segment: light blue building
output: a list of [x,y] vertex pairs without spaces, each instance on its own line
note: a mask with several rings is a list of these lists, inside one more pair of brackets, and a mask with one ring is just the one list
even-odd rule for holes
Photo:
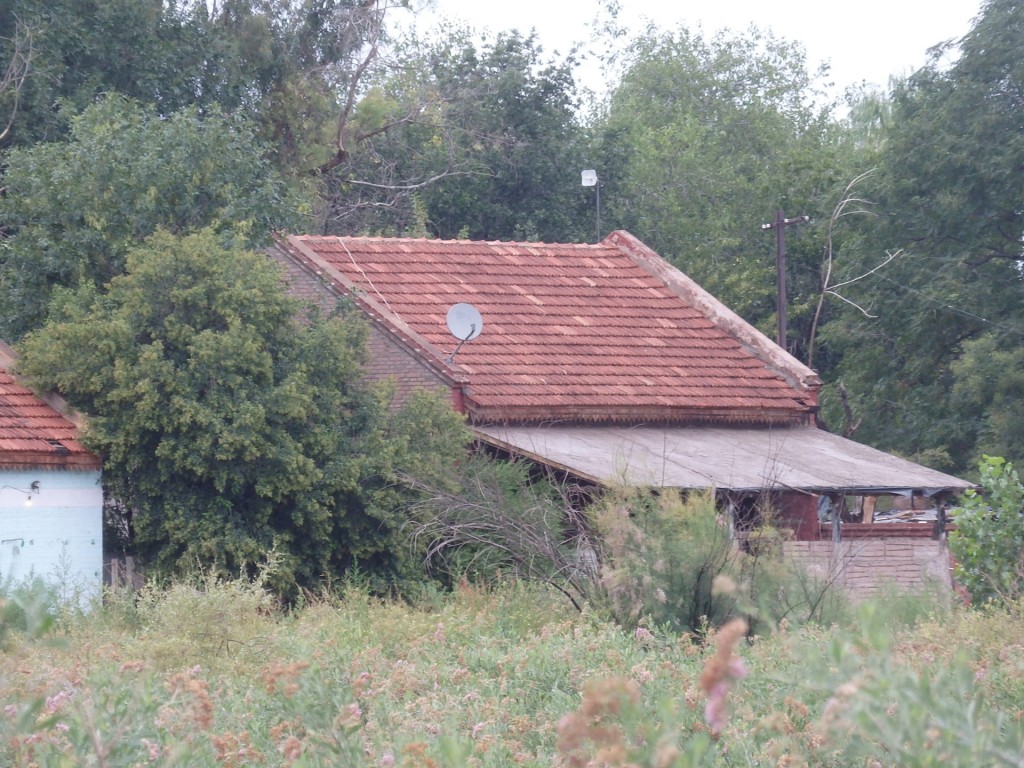
[[103,564],[101,461],[77,441],[78,425],[63,413],[64,409],[58,398],[40,398],[16,380],[10,370],[14,355],[8,347],[0,344],[0,584],[9,585],[39,577],[51,585],[65,599],[87,604],[101,593]]

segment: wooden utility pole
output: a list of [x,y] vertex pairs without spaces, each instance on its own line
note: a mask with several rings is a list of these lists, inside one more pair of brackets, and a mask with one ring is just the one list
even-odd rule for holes
[[793,218],[786,218],[782,209],[778,209],[775,221],[761,226],[762,230],[775,228],[776,232],[777,251],[776,255],[777,267],[777,344],[786,350],[787,342],[787,326],[785,272],[785,230],[786,226],[808,221],[810,217],[805,215]]

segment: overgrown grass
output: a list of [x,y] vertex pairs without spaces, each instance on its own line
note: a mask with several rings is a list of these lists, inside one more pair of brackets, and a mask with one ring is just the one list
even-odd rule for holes
[[[26,624],[11,629],[0,665],[0,765],[364,766],[785,765],[1020,765],[1024,708],[1024,614],[1019,610],[919,609],[924,618],[894,621],[884,605],[867,604],[849,626],[780,628],[716,653],[716,636],[624,630],[591,611],[577,612],[556,594],[515,584],[489,588],[461,585],[452,595],[435,595],[420,606],[376,599],[350,583],[338,597],[312,599],[290,614],[277,611],[257,584],[214,581],[114,597],[88,615],[67,614],[42,636],[33,636]],[[718,731],[707,719],[708,690],[728,716]],[[746,676],[726,671],[746,667]]]

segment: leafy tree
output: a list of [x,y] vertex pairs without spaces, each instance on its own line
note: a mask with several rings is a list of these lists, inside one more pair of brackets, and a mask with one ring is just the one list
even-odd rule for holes
[[[279,170],[293,174],[326,173],[345,160],[354,139],[346,125],[365,89],[364,80],[385,62],[381,54],[388,41],[386,20],[396,11],[407,9],[408,0],[227,0],[211,3],[192,0],[0,0],[0,29],[29,29],[31,36],[16,35],[0,42],[0,71],[24,63],[24,39],[31,41],[31,66],[24,88],[19,89],[15,122],[7,144],[17,146],[65,139],[71,118],[104,94],[119,93],[167,115],[192,106],[202,114],[215,114],[222,110],[250,118],[260,139],[270,147]],[[12,114],[13,96],[0,91],[0,109]]]
[[53,286],[93,282],[100,286],[122,271],[127,250],[161,227],[175,234],[210,227],[230,238],[240,233],[252,245],[260,242],[292,219],[282,182],[270,166],[247,120],[227,117],[201,117],[193,108],[162,116],[117,96],[109,96],[73,119],[70,141],[12,150],[7,158],[6,195],[0,199],[0,213],[10,238],[0,242],[0,335],[15,339],[42,322]]
[[577,115],[579,104],[573,73],[573,55],[560,60],[546,58],[535,37],[509,31],[478,47],[457,36],[430,49],[425,64],[446,101],[448,120],[460,129],[463,145],[486,170],[480,174],[448,177],[422,194],[429,230],[441,238],[506,239],[564,242],[593,239],[593,214],[590,198],[580,187],[579,175],[585,164],[584,134]]
[[963,354],[953,362],[951,368],[955,381],[952,394],[963,407],[964,415],[977,414],[978,445],[1016,462],[1024,459],[1024,410],[1020,407],[1024,399],[1024,348],[1017,344],[1008,344],[1000,334],[990,333],[962,344]]
[[13,19],[13,33],[10,37],[0,38],[0,60],[4,69],[0,77],[0,123],[3,127],[0,131],[0,146],[10,135],[20,107],[27,80],[32,68],[32,61],[36,55],[33,45],[33,31],[19,20]]
[[127,254],[126,273],[113,278],[104,294],[90,284],[59,292],[54,317],[23,340],[19,367],[39,388],[56,390],[89,416],[88,444],[104,458],[106,487],[136,552],[155,573],[170,573],[201,563],[235,571],[252,567],[274,546],[286,556],[279,588],[308,584],[356,565],[380,578],[394,578],[407,565],[398,537],[396,474],[405,470],[422,476],[457,456],[463,444],[458,419],[441,400],[418,400],[412,410],[391,418],[383,394],[359,383],[365,326],[346,314],[299,325],[294,318],[295,304],[283,294],[277,269],[261,255],[224,246],[211,229],[178,238],[162,230]]
[[[305,212],[318,214],[317,229],[333,232],[423,232],[429,220],[432,233],[473,230],[473,236],[575,239],[570,222],[585,199],[575,183],[582,161],[572,155],[576,137],[571,62],[545,62],[534,40],[508,34],[479,52],[461,30],[440,43],[397,43],[388,33],[393,13],[410,10],[408,0],[223,0],[219,2],[132,0],[0,0],[0,29],[23,18],[31,36],[0,42],[0,62],[20,78],[27,62],[20,40],[31,40],[31,68],[17,89],[0,90],[0,115],[14,115],[7,146],[28,147],[39,141],[64,141],[74,129],[72,119],[105,94],[122,94],[165,117],[191,107],[201,118],[229,114],[246,118],[265,155],[308,202]],[[453,177],[460,182],[426,202],[420,192]]]
[[326,179],[326,231],[430,235],[446,238],[503,239],[569,241],[592,235],[593,212],[579,186],[579,173],[584,163],[584,136],[576,114],[577,102],[571,56],[563,60],[546,57],[534,37],[507,32],[478,44],[466,31],[457,29],[444,39],[426,42],[413,39],[404,42],[395,53],[405,64],[401,69],[382,70],[358,102],[347,125],[350,151]]
[[850,311],[824,333],[833,349],[842,349],[840,372],[864,421],[859,436],[882,448],[925,457],[948,470],[966,470],[984,453],[1024,457],[1024,430],[1012,425],[1006,402],[1018,391],[1024,360],[1016,353],[1024,333],[1024,277],[1021,273],[1024,182],[1024,127],[1019,118],[1024,105],[1024,63],[1019,55],[1019,42],[1024,32],[1024,7],[1011,0],[988,0],[970,32],[958,43],[959,57],[951,67],[942,62],[949,46],[939,47],[932,62],[905,81],[896,84],[879,157],[879,170],[871,192],[880,215],[863,235],[874,251],[902,249],[904,255],[892,266],[851,288],[849,296],[867,309],[872,318]]
[[849,181],[859,174],[857,156],[828,107],[814,107],[816,74],[809,72],[802,48],[753,29],[743,37],[722,33],[709,39],[681,28],[672,33],[649,30],[633,42],[626,55],[622,80],[611,96],[607,117],[597,130],[608,135],[602,147],[615,172],[604,174],[609,226],[628,228],[746,318],[770,332],[775,323],[775,238],[761,230],[780,207],[789,215],[811,215],[812,223],[792,228],[786,233],[790,266],[788,284],[791,350],[801,355],[808,339],[819,290],[821,253],[829,216]]
[[207,9],[203,3],[192,12],[204,54],[201,90],[202,98],[245,111],[260,127],[260,136],[274,148],[279,169],[318,175],[329,173],[346,159],[360,137],[348,128],[352,114],[367,88],[366,82],[377,70],[390,68],[380,53],[388,42],[387,21],[393,12],[407,8],[408,0],[225,0]]
[[980,465],[982,493],[968,491],[961,507],[956,513],[956,530],[950,535],[950,546],[956,561],[956,578],[969,592],[973,601],[980,604],[990,600],[1015,599],[1020,596],[1024,585],[1024,488],[1012,464],[1001,458],[985,456]]
[[[15,147],[62,139],[68,130],[67,117],[87,107],[99,94],[114,92],[157,106],[165,115],[194,102],[198,60],[197,41],[189,28],[186,3],[155,0],[0,0],[0,29],[14,29],[18,23],[31,32],[32,62],[10,139]],[[0,61],[14,58],[15,49],[11,45],[0,47]]]

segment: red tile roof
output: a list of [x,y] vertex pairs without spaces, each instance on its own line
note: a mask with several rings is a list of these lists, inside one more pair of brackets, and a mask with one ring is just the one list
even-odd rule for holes
[[[469,379],[465,394],[475,417],[534,420],[548,418],[767,421],[803,419],[816,404],[817,377],[626,232],[616,232],[598,244],[559,244],[292,236],[278,244],[294,259],[353,296],[373,317],[409,344],[437,370],[447,370],[453,383],[462,375]],[[484,327],[481,336],[463,345],[453,366],[443,360],[457,343],[446,328],[446,310],[459,301],[471,303],[482,313]]]
[[0,349],[0,469],[46,468],[100,469],[100,460],[77,441],[77,426],[57,410],[18,382],[6,368],[11,358],[7,347]]

